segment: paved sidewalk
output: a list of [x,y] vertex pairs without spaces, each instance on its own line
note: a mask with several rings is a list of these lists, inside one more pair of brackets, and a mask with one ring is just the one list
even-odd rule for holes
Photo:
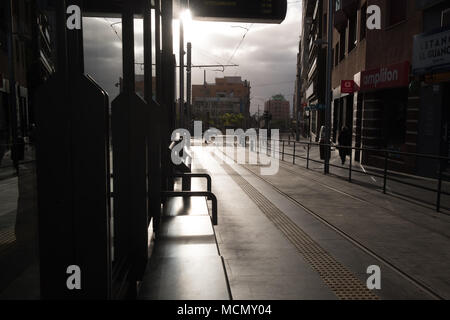
[[[419,203],[433,209],[437,208],[436,206],[438,183],[437,179],[417,176],[393,171],[388,168],[387,191],[388,193],[400,196]],[[362,165],[358,162],[353,161],[352,166],[353,171],[352,176],[353,182],[363,186],[372,188],[382,192],[383,188],[383,179],[384,171],[383,169]],[[348,156],[344,165],[342,165],[337,148],[332,149],[330,164],[330,173],[344,179],[348,179],[350,162]],[[322,173],[324,170],[323,160],[320,159],[319,147],[316,145],[312,145],[309,152],[309,169]],[[448,214],[450,213],[450,182],[443,178],[441,187],[443,192],[441,195],[441,210]],[[296,145],[295,156],[296,154],[295,164],[306,169],[308,152],[305,144],[300,143]],[[284,149],[285,154],[283,161],[289,164],[293,164],[293,159],[292,155],[294,154],[293,142],[289,145],[286,141]],[[284,157],[281,155],[283,148],[280,143],[280,160]],[[427,188],[434,191],[422,189]]]
[[[450,218],[420,206],[332,177],[283,163],[278,175],[259,177],[259,166],[222,165],[206,151],[194,148],[196,169],[207,170],[213,177],[213,189],[219,200],[219,225],[216,229],[220,251],[226,263],[233,299],[343,299],[342,291],[330,285],[329,277],[339,282],[342,275],[350,275],[364,285],[368,277],[367,266],[380,265],[382,272],[382,289],[374,292],[380,299],[419,299],[450,298],[450,276],[447,272],[450,261]],[[320,250],[315,255],[298,247],[297,243],[289,237],[289,232],[283,231],[276,219],[272,221],[265,211],[264,205],[281,212],[288,224],[294,223],[293,232],[301,233]],[[325,265],[341,265],[340,271],[325,276],[314,259],[326,255],[332,258]],[[239,176],[261,195],[252,198],[243,188],[232,175]]]

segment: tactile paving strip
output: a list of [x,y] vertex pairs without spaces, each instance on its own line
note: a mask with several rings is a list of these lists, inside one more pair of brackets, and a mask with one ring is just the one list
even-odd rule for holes
[[8,249],[14,245],[16,240],[14,228],[9,228],[1,230],[0,231],[0,253],[7,250]]
[[371,291],[345,267],[336,260],[296,224],[261,193],[235,171],[227,163],[222,163],[223,168],[230,176],[255,203],[267,217],[286,237],[296,248],[297,250],[319,275],[327,286],[334,292],[339,299],[344,300],[378,300],[378,296]]

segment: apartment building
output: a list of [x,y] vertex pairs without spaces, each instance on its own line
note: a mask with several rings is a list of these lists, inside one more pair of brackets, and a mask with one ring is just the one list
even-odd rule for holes
[[270,100],[265,102],[264,111],[271,115],[271,127],[275,129],[280,129],[285,130],[289,128],[290,120],[291,119],[290,112],[290,103],[281,94],[273,96]]
[[305,0],[303,4],[303,27],[301,44],[300,49],[302,70],[301,73],[301,99],[302,113],[304,116],[304,122],[309,129],[310,133],[318,139],[318,135],[325,120],[325,111],[323,107],[325,103],[326,57],[326,48],[320,44],[326,39],[326,14],[324,11],[327,1],[319,0]]
[[250,94],[250,82],[239,77],[225,77],[223,78],[216,78],[214,83],[211,84],[206,82],[206,78],[202,85],[192,85],[192,113],[193,119],[200,120],[207,122],[212,125],[218,126],[221,122],[221,117],[227,113],[232,114],[241,114],[244,119],[242,126],[246,127],[249,122]]

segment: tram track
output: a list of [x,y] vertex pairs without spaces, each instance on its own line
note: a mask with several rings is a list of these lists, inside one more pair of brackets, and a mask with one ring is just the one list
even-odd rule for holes
[[[398,275],[435,300],[444,300],[446,299],[436,292],[426,284],[407,273],[398,267],[393,263],[375,252],[347,233],[324,218],[318,213],[283,191],[271,182],[259,175],[245,165],[239,165],[244,169],[267,184],[280,194],[286,198],[325,225],[361,250],[368,255],[378,261],[379,261],[393,271]],[[331,190],[335,191],[359,201],[372,205],[374,204],[366,200],[336,189],[317,180],[309,177],[307,178]],[[305,176],[295,171],[290,169],[283,165],[280,166],[291,173],[305,177]],[[449,237],[433,230],[429,230],[444,236],[447,238]],[[423,228],[423,226],[413,222],[412,223]],[[226,157],[230,156],[221,150]],[[393,215],[408,221],[410,221],[396,215]]]
[[[365,199],[351,194],[341,190],[339,190],[334,187],[324,183],[316,179],[311,178],[310,176],[306,176],[302,174],[283,165],[281,165],[282,168],[289,172],[305,178],[311,180],[320,185],[328,189],[346,196],[353,199],[370,205],[379,207],[384,209],[388,211],[388,214],[406,221],[413,224],[426,230],[437,234],[450,240],[450,236],[446,234],[441,232],[438,230],[432,229],[422,224],[420,224],[413,220],[407,218],[401,215],[396,214],[392,209],[376,204]],[[400,199],[406,201],[408,200]],[[249,170],[248,168],[245,169]]]
[[[288,194],[283,191],[266,179],[262,177],[245,166],[240,166],[269,185],[280,194],[298,206],[348,241],[373,258],[379,261],[388,267],[397,274],[428,295],[435,300],[445,300],[445,298],[440,295],[427,285],[402,270],[393,263],[378,254],[347,233],[324,218],[319,214]],[[344,192],[340,191],[340,193],[343,193],[353,198],[374,205],[369,202],[353,196]],[[290,172],[298,174],[297,172],[288,169],[283,166],[282,167]],[[321,185],[326,186],[322,182]],[[327,186],[329,188],[333,188],[328,186]]]
[[[339,190],[334,187],[324,183],[319,180],[312,178],[292,169],[285,165],[281,165],[288,162],[280,160],[280,166],[287,171],[294,174],[305,178],[311,180],[320,185],[328,189],[353,199],[373,206],[374,205],[381,208],[387,210],[390,215],[401,219],[413,224],[426,230],[437,234],[450,240],[450,235],[444,233],[438,230],[430,228],[426,225],[420,224],[413,220],[409,219],[404,216],[395,213],[392,209],[369,201],[365,199],[351,194],[341,190]],[[403,201],[411,203],[422,207],[426,209],[430,209],[430,207],[426,206],[421,203],[416,202],[397,195],[392,194],[392,196]],[[248,170],[248,167],[243,166]],[[313,169],[312,172],[316,172]],[[340,176],[335,176],[338,178]],[[254,172],[251,173],[255,174]],[[259,154],[259,152],[256,153]]]

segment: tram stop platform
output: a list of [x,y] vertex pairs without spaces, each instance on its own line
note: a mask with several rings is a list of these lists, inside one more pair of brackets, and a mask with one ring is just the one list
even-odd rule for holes
[[[140,299],[165,299],[298,300],[371,300],[448,299],[450,295],[450,277],[447,270],[450,259],[450,217],[425,207],[329,176],[281,161],[278,173],[271,176],[261,176],[259,165],[249,165],[223,161],[207,148],[193,147],[193,172],[208,173],[212,178],[212,191],[218,199],[218,226],[212,226],[205,197],[188,199],[174,198],[166,205],[164,221],[140,291]],[[380,269],[380,288],[369,288],[368,281],[373,266]],[[193,191],[205,190],[204,180],[192,179]]]
[[[190,198],[176,197],[167,200],[164,210],[161,228],[139,291],[139,299],[146,300],[228,300],[230,296],[223,261],[219,252],[207,202],[205,197],[194,197]],[[191,185],[195,188],[196,183],[194,178]]]

